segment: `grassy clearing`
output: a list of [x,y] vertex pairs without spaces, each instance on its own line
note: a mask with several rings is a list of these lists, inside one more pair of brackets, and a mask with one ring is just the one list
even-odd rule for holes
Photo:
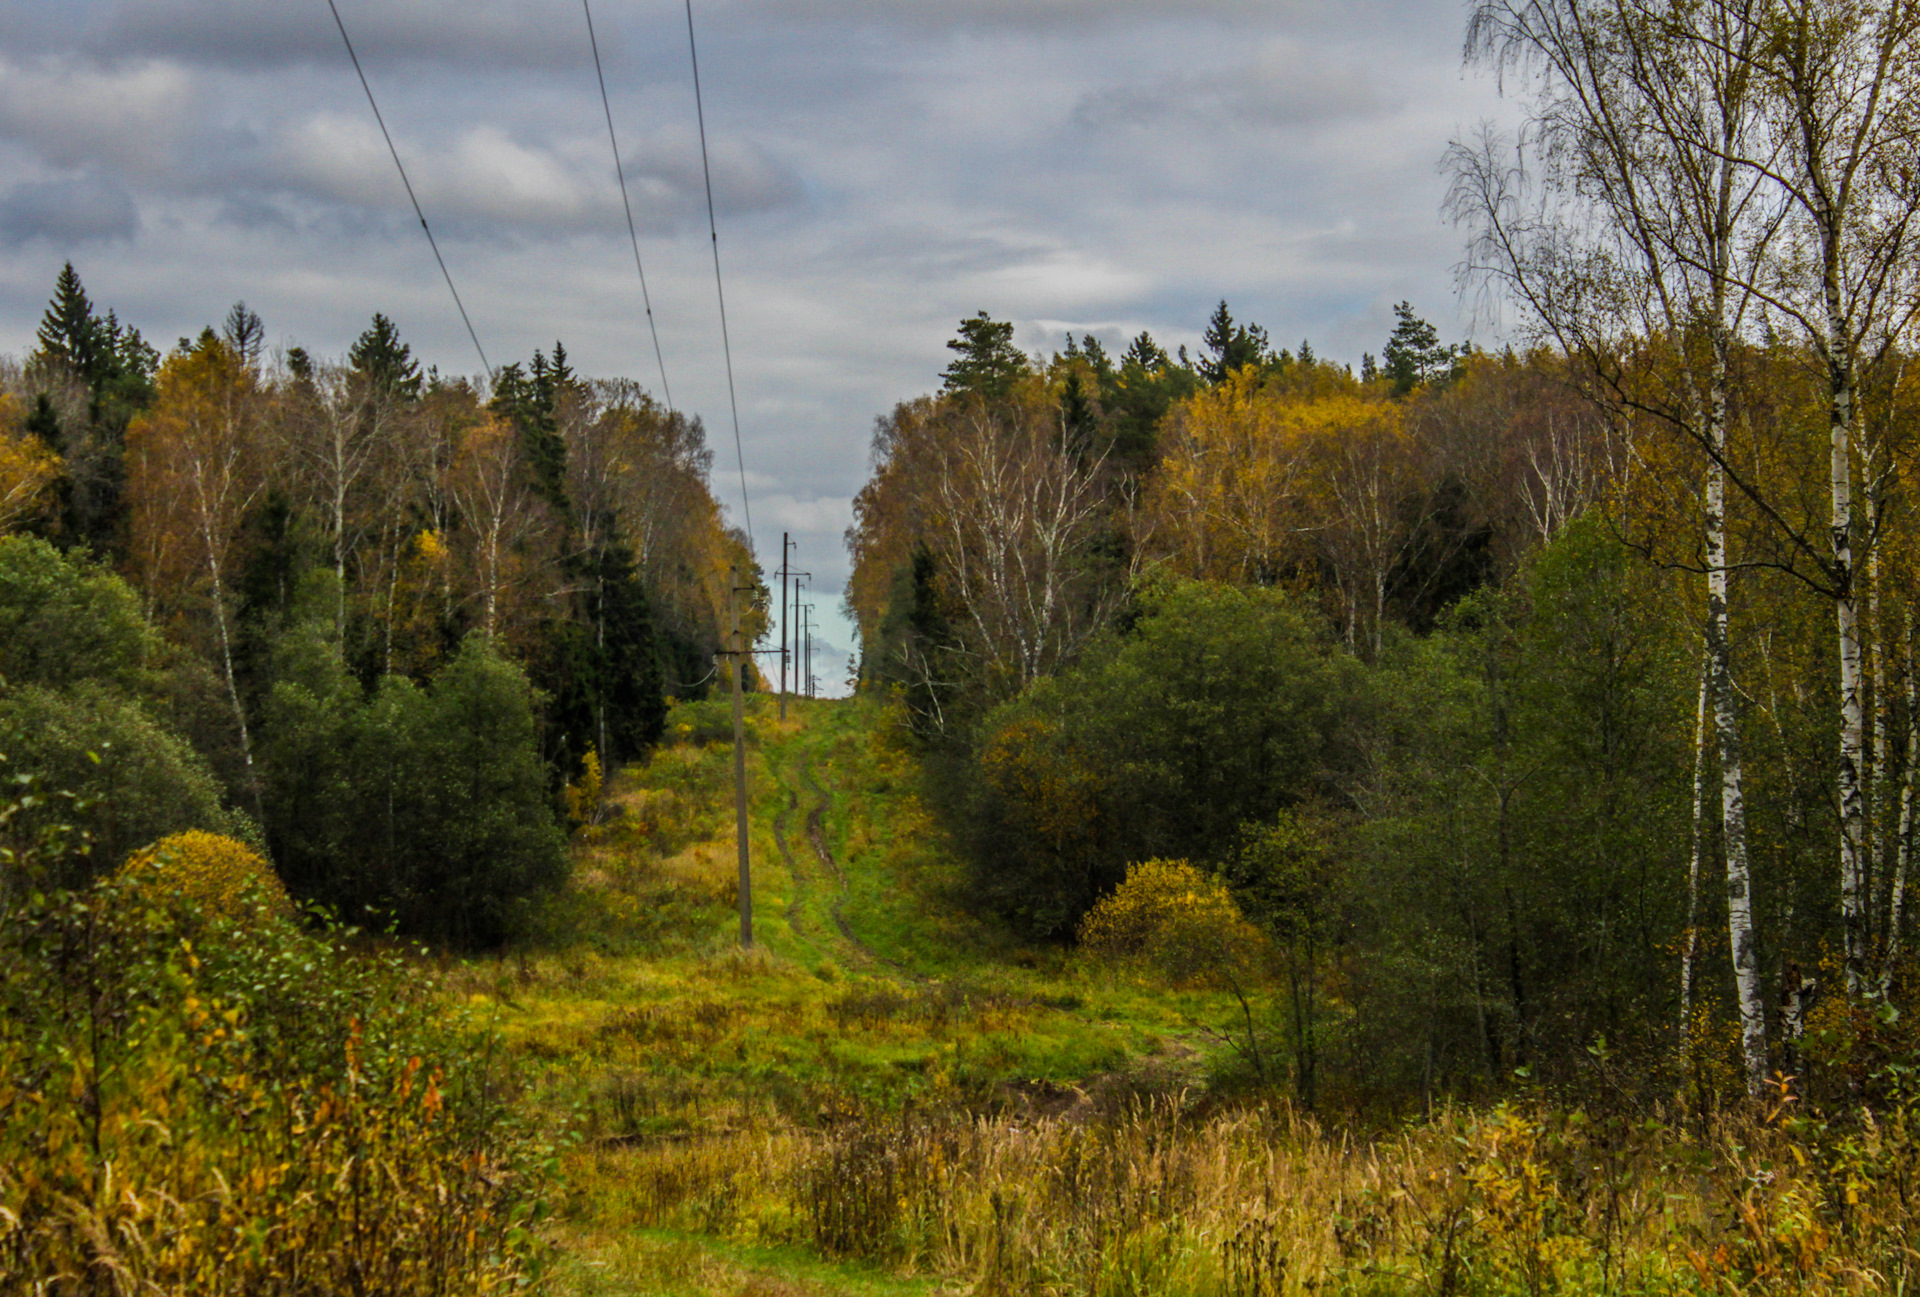
[[674,741],[614,784],[603,821],[579,835],[575,883],[540,919],[547,935],[524,953],[451,967],[454,990],[498,1025],[524,1066],[533,1100],[579,1136],[567,1155],[554,1290],[569,1294],[760,1295],[978,1293],[1271,1297],[1284,1294],[1851,1293],[1906,1291],[1920,1259],[1920,1098],[1896,1087],[1874,1110],[1806,1118],[1785,1101],[1767,1116],[1653,1110],[1595,1118],[1548,1098],[1482,1112],[1450,1112],[1360,1140],[1321,1128],[1280,1102],[1231,1102],[1232,1062],[1207,1029],[1234,1012],[1226,997],[1139,986],[1054,949],[1028,947],[962,905],[963,873],[916,796],[917,769],[869,703],[796,703],[784,725],[756,698],[750,743],[757,949],[737,949],[727,715],[716,703],[679,709]]
[[756,950],[737,949],[735,860],[728,812],[731,749],[698,741],[712,717],[693,707],[676,724],[682,739],[615,784],[606,821],[582,834],[575,885],[541,920],[552,936],[533,950],[455,969],[456,989],[489,1010],[554,1098],[582,1108],[594,1139],[756,1126],[767,1120],[807,1121],[851,1106],[1074,1083],[1132,1068],[1200,1067],[1181,1006],[1081,972],[1057,952],[1025,949],[959,907],[957,870],[913,793],[911,759],[889,746],[864,704],[799,703],[783,727],[766,699],[755,699],[752,771]]
[[451,988],[496,1024],[526,1069],[540,1102],[581,1134],[567,1169],[571,1190],[559,1282],[565,1292],[923,1292],[927,1285],[818,1262],[789,1206],[741,1231],[727,1190],[705,1181],[703,1167],[726,1165],[725,1180],[761,1172],[778,1181],[823,1131],[906,1107],[1028,1114],[1060,1112],[1203,1085],[1211,1059],[1193,1021],[1218,1009],[1208,997],[1167,998],[1083,970],[1058,950],[1028,947],[962,906],[962,870],[920,803],[915,764],[870,703],[794,702],[782,724],[770,700],[754,698],[749,714],[756,949],[738,950],[729,727],[722,703],[680,708],[667,746],[613,783],[601,822],[579,834],[573,885],[536,920],[541,937],[525,950],[448,969]]

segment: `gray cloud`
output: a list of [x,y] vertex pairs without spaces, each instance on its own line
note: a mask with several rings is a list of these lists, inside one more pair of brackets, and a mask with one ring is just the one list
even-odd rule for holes
[[108,67],[81,60],[54,57],[19,64],[0,58],[0,135],[29,145],[47,162],[62,167],[105,162],[135,173],[153,173],[169,168],[196,115],[200,93],[189,73],[178,65],[155,59]]
[[1039,29],[1103,27],[1167,19],[1241,19],[1319,11],[1329,7],[1318,0],[1123,0],[946,0],[937,4],[923,0],[734,0],[724,7],[729,13],[813,26],[863,25],[915,29],[943,29],[976,27]]
[[1092,129],[1214,122],[1269,127],[1306,127],[1341,119],[1379,116],[1398,111],[1405,103],[1403,94],[1390,91],[1378,72],[1355,59],[1288,39],[1270,42],[1255,59],[1214,71],[1173,76],[1138,85],[1111,87],[1086,95],[1074,109],[1074,122]]
[[138,211],[129,192],[114,183],[97,178],[81,178],[16,184],[0,198],[0,243],[14,249],[33,240],[43,240],[58,250],[91,243],[134,238],[140,227]]
[[[585,135],[524,141],[498,126],[482,124],[441,141],[396,140],[413,186],[431,222],[528,235],[561,235],[615,230],[624,220],[605,142]],[[230,169],[229,183],[275,189],[350,207],[410,211],[386,146],[370,117],[327,111],[286,124],[256,163]],[[626,148],[624,161],[636,221],[643,230],[667,235],[705,208],[698,142],[691,131],[669,129],[652,133]],[[795,173],[751,141],[729,138],[714,142],[712,158],[715,207],[733,216],[763,212],[800,202],[805,190]]]
[[[586,53],[586,37],[573,8],[560,0],[339,0],[342,17],[363,61],[406,60],[450,65],[502,68],[576,68]],[[123,0],[99,22],[88,45],[99,54],[165,56],[188,62],[246,69],[272,68],[300,62],[340,60],[344,55],[339,33],[323,3],[264,3],[260,0]]]

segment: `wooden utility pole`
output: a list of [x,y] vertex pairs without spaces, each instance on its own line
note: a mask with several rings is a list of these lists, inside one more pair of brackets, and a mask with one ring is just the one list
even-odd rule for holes
[[748,658],[748,648],[738,612],[738,568],[729,567],[728,615],[731,626],[727,655],[731,659],[732,705],[738,870],[738,894],[741,948],[752,947],[752,903],[743,706],[744,668]]
[[782,560],[780,568],[781,584],[780,673],[779,696],[779,718],[783,723],[786,718],[787,668],[787,629],[785,611],[790,543],[789,533],[783,532],[782,545]]
[[[794,692],[798,695],[805,696],[805,678],[803,666],[801,630],[797,626],[792,635],[791,642],[795,665],[794,682]],[[792,617],[796,622],[802,618],[801,595],[802,578],[810,578],[810,574],[795,572],[794,577],[792,597]]]

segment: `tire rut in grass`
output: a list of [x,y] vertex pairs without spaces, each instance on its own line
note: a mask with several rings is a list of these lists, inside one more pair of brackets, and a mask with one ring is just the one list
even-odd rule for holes
[[818,799],[807,815],[806,831],[814,853],[832,879],[835,890],[829,909],[830,916],[844,940],[864,959],[885,965],[908,977],[922,980],[901,962],[879,954],[853,933],[844,912],[848,892],[845,874],[831,852],[824,827],[824,815],[831,809],[832,795],[814,779],[811,763],[803,759],[799,769],[801,784]]
[[802,868],[799,861],[791,851],[786,835],[786,828],[789,816],[798,806],[798,794],[789,788],[786,802],[774,817],[772,828],[776,845],[787,867],[792,884],[790,897],[786,910],[789,926],[795,936],[803,936],[807,924],[803,917],[805,900],[811,889],[812,881],[811,870]]

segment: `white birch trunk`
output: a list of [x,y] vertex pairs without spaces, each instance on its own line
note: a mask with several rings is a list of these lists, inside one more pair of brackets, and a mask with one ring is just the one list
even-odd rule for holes
[[1699,905],[1699,883],[1705,848],[1705,813],[1710,781],[1707,759],[1707,724],[1712,673],[1712,657],[1704,652],[1697,694],[1691,815],[1691,836],[1687,886],[1687,917],[1680,972],[1679,1043],[1683,1054],[1690,1048],[1695,968],[1699,943],[1698,913]]
[[[1767,1075],[1766,1007],[1760,981],[1748,850],[1742,754],[1732,673],[1729,631],[1725,472],[1718,461],[1708,466],[1706,532],[1708,595],[1707,639],[1715,736],[1720,754],[1722,817],[1726,866],[1729,938],[1741,1025],[1742,1051],[1749,1095],[1759,1096]],[[1723,458],[1726,446],[1727,379],[1725,366],[1726,338],[1716,336],[1709,433],[1717,453]]]
[[1841,726],[1835,784],[1840,818],[1841,899],[1847,993],[1853,997],[1863,989],[1868,957],[1867,903],[1862,765],[1865,751],[1861,648],[1852,544],[1853,480],[1850,436],[1853,414],[1853,385],[1850,371],[1837,350],[1844,346],[1844,326],[1837,317],[1832,322],[1830,362],[1834,367],[1830,412],[1831,566],[1835,597]]
[[1905,696],[1907,711],[1906,755],[1901,772],[1900,807],[1895,867],[1888,902],[1882,987],[1890,985],[1901,952],[1905,894],[1912,854],[1916,792],[1915,783],[1916,756],[1920,756],[1920,686],[1915,677],[1915,617],[1910,605],[1905,620],[1904,644]]
[[[1866,562],[1867,576],[1866,655],[1871,705],[1866,714],[1872,760],[1868,772],[1865,800],[1867,842],[1865,871],[1868,900],[1868,938],[1870,950],[1884,942],[1885,905],[1881,902],[1888,883],[1886,841],[1888,826],[1886,796],[1890,765],[1890,711],[1886,688],[1886,638],[1882,615],[1880,551],[1876,543],[1869,551]],[[1867,508],[1869,537],[1878,535],[1878,511],[1869,485]],[[1872,481],[1870,468],[1866,479]]]

